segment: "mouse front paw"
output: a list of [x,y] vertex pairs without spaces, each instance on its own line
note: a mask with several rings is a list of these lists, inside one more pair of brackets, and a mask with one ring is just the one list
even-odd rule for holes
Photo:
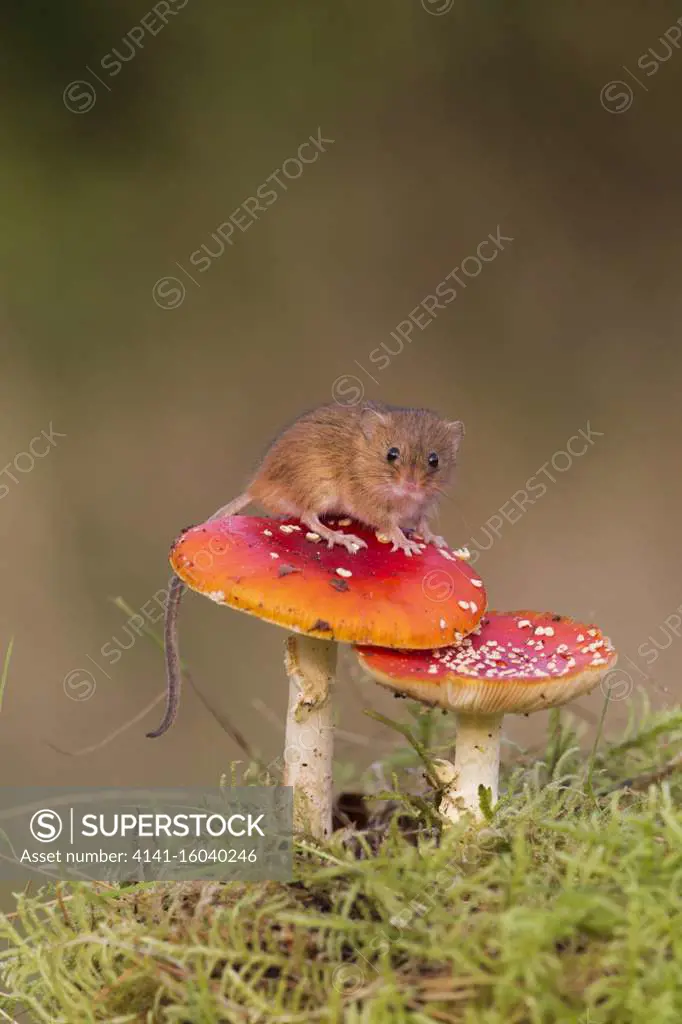
[[419,554],[422,552],[424,545],[408,538],[403,534],[401,530],[397,529],[388,535],[389,539],[392,543],[391,551],[402,550],[409,558],[414,554]]
[[435,535],[427,526],[422,525],[419,532],[427,544],[432,544],[438,548],[443,548],[448,547],[447,541],[441,535]]

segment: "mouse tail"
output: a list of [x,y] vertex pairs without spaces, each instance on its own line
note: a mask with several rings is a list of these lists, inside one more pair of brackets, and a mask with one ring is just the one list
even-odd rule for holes
[[243,509],[251,503],[253,499],[250,493],[246,491],[230,502],[217,510],[206,522],[210,522],[218,518],[238,514]]
[[167,684],[167,697],[166,710],[162,721],[158,728],[146,734],[148,738],[158,738],[168,731],[175,720],[179,707],[182,673],[178,642],[178,616],[180,601],[185,588],[184,583],[177,575],[173,575],[170,580],[165,615],[164,638]]

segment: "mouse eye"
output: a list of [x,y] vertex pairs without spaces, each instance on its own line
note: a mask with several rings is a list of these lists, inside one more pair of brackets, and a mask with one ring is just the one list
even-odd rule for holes
[[437,453],[431,452],[428,457],[428,465],[434,469],[438,467],[439,463],[439,457]]
[[388,449],[386,457],[389,462],[392,463],[396,461],[400,455],[400,450],[396,447],[392,447]]

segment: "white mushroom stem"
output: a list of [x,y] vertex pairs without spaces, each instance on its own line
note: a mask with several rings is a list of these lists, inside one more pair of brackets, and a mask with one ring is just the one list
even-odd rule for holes
[[332,780],[333,728],[331,690],[336,668],[337,646],[336,642],[295,634],[287,638],[285,649],[285,665],[289,681],[289,701],[286,724],[284,759],[284,784],[294,788],[294,830],[311,834],[317,838],[327,838],[332,832]]
[[503,715],[484,715],[460,712],[456,714],[457,728],[454,767],[449,761],[437,760],[433,762],[437,780],[445,790],[438,810],[450,822],[457,822],[468,812],[478,820],[484,820],[480,805],[479,786],[490,790],[491,805],[496,805],[498,794],[501,726]]

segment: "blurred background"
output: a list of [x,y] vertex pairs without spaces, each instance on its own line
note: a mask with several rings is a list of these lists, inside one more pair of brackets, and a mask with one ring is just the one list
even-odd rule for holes
[[[15,639],[0,724],[2,777],[18,783],[191,784],[211,782],[243,753],[188,688],[176,727],[159,741],[143,735],[161,719],[162,705],[90,755],[67,756],[100,741],[149,705],[165,686],[161,652],[110,599],[119,596],[157,632],[172,538],[238,493],[274,433],[301,411],[333,397],[429,406],[466,423],[458,480],[438,527],[454,545],[468,544],[488,585],[491,607],[551,609],[597,622],[622,652],[606,720],[606,733],[621,729],[642,685],[656,708],[675,705],[680,693],[682,577],[679,534],[681,415],[680,178],[679,98],[682,79],[678,4],[631,4],[461,3],[450,0],[223,3],[217,1],[13,3],[5,4],[2,129],[0,477],[3,585],[0,595],[0,653]],[[234,722],[266,761],[281,751],[286,696],[281,631],[189,594],[181,618],[181,647],[204,697]],[[400,716],[405,708],[354,675],[346,656],[338,688],[341,763],[360,769],[396,744],[396,736],[362,714],[367,705]],[[510,741],[542,743],[546,718],[506,720]],[[605,700],[600,690],[580,703],[590,730]],[[457,294],[428,317],[420,303],[451,286]],[[534,499],[519,515],[509,503],[524,488]]]

